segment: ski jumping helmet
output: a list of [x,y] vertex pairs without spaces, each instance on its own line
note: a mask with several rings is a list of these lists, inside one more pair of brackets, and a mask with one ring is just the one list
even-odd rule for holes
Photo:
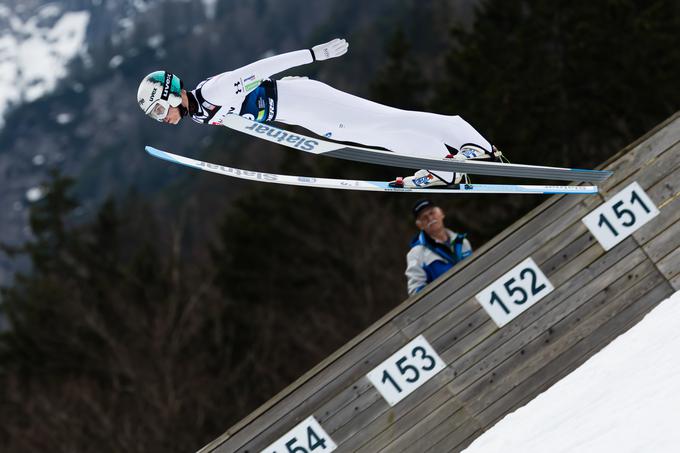
[[158,121],[162,122],[169,112],[170,107],[180,107],[181,115],[185,115],[184,109],[181,106],[181,91],[183,84],[179,77],[165,71],[156,71],[147,75],[140,83],[137,96],[139,105],[145,114]]

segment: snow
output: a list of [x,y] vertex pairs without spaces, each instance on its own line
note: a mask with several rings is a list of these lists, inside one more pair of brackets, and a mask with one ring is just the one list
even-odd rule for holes
[[41,187],[34,187],[26,191],[26,199],[30,202],[34,202],[38,201],[44,197],[45,193],[44,189]]
[[41,154],[36,154],[32,159],[32,163],[37,166],[39,166],[43,165],[46,161],[46,160],[45,156]]
[[[0,128],[4,123],[4,116],[8,108],[24,102],[31,102],[54,90],[58,81],[67,76],[67,65],[73,58],[86,52],[85,37],[90,17],[89,12],[83,11],[61,13],[58,6],[52,4],[44,7],[36,14],[25,21],[16,16],[6,7],[0,8],[0,15],[7,18],[8,27],[0,37],[0,86],[13,86],[13,90],[4,90],[4,96],[0,97]],[[47,19],[52,19],[51,26],[44,25]]]
[[57,114],[56,118],[56,122],[61,125],[65,125],[69,123],[74,119],[74,115],[70,113],[65,112]]
[[210,20],[214,19],[216,14],[217,0],[202,0],[204,6],[206,17]]
[[149,38],[148,37],[147,44],[152,48],[156,48],[160,47],[163,43],[164,39],[163,35],[159,34],[155,35],[154,35]]
[[619,337],[573,372],[523,407],[503,419],[466,449],[465,453],[553,453],[570,452],[589,453],[680,452],[680,432],[677,428],[677,417],[680,411],[680,290],[659,305],[634,327]]
[[114,69],[119,66],[124,62],[124,57],[121,55],[114,55],[110,60],[108,64],[110,68]]

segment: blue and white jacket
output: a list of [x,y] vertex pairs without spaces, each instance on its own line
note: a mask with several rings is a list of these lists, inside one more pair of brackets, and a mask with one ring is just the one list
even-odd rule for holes
[[428,284],[443,274],[460,261],[472,254],[472,248],[465,234],[459,234],[447,229],[449,237],[448,244],[438,243],[423,231],[416,235],[410,244],[411,248],[407,255],[407,267],[405,272],[409,295],[415,294],[421,290]]

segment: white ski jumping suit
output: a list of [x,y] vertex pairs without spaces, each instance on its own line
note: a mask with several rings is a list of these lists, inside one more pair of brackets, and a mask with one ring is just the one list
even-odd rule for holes
[[[263,59],[232,71],[225,72],[203,81],[191,92],[198,104],[198,109],[190,113],[195,122],[220,125],[227,114],[238,114],[259,122],[279,122],[303,127],[318,135],[340,141],[352,142],[388,149],[397,153],[438,159],[458,152],[466,145],[474,145],[490,153],[493,149],[489,142],[461,117],[398,109],[367,100],[335,89],[321,82],[302,77],[285,78],[275,81],[268,79],[273,75],[294,67],[314,62],[313,52],[309,50],[300,50]],[[453,173],[436,171],[434,173],[446,182],[452,182]]]

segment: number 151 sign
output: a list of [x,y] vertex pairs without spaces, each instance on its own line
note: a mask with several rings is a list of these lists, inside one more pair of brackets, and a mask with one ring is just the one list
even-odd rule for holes
[[659,214],[657,208],[636,181],[622,190],[613,197],[586,216],[582,220],[601,245],[607,251],[629,236],[647,222]]

